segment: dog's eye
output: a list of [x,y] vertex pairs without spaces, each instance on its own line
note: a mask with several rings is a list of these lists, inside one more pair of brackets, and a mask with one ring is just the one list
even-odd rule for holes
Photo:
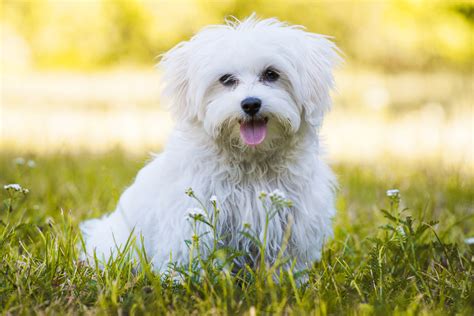
[[278,72],[275,70],[271,68],[267,68],[263,73],[261,77],[261,80],[269,82],[273,82],[277,80],[280,76]]
[[219,78],[220,83],[225,86],[232,86],[236,84],[237,84],[238,80],[232,75],[230,74],[226,74]]

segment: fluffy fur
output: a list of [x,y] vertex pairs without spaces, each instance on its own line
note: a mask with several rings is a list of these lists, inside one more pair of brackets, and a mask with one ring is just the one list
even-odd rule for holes
[[[99,219],[86,221],[81,226],[86,245],[86,255],[107,259],[123,246],[131,233],[143,236],[144,246],[157,271],[165,270],[171,258],[179,264],[186,264],[190,257],[185,241],[191,239],[192,228],[188,220],[189,209],[196,207],[196,202],[183,193],[188,186],[205,202],[215,194],[220,212],[218,228],[228,246],[248,252],[250,258],[255,257],[250,241],[240,233],[247,223],[262,236],[265,213],[257,196],[263,191],[270,192],[278,188],[293,202],[293,206],[280,210],[269,224],[266,260],[271,263],[276,259],[286,230],[291,222],[291,231],[286,254],[297,260],[297,268],[303,268],[320,258],[323,243],[332,235],[332,219],[335,213],[334,202],[335,179],[328,165],[322,160],[318,134],[324,114],[331,108],[330,90],[333,86],[332,68],[339,62],[337,48],[327,37],[307,32],[300,26],[290,26],[275,19],[258,20],[253,16],[243,21],[229,21],[224,25],[211,26],[202,30],[190,40],[179,44],[164,55],[159,65],[164,83],[163,93],[177,122],[165,149],[139,172],[134,183],[121,195],[116,211]],[[245,145],[239,133],[239,123],[248,119],[241,107],[241,101],[249,96],[261,98],[262,102],[260,113],[268,119],[267,136],[263,142],[256,146]],[[269,66],[278,71],[280,78],[274,82],[262,82],[261,75]],[[224,74],[231,74],[238,82],[230,88],[218,81]]]

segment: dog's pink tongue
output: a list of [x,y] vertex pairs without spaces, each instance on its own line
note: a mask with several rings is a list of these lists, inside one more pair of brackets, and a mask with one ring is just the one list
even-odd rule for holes
[[248,145],[254,146],[262,143],[266,136],[267,128],[265,120],[252,120],[245,122],[241,123],[240,128],[240,134],[244,142]]

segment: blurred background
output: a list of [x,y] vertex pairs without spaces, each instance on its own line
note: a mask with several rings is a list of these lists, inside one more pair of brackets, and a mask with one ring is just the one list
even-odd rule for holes
[[160,150],[174,122],[159,104],[159,73],[153,69],[159,55],[183,40],[188,39],[204,25],[222,23],[225,17],[231,15],[241,19],[255,11],[260,18],[272,17],[306,26],[309,31],[333,36],[334,40],[344,53],[345,63],[336,73],[337,90],[334,94],[334,108],[325,123],[322,133],[329,158],[336,162],[369,163],[389,160],[396,163],[433,161],[435,165],[452,167],[473,174],[474,131],[473,96],[473,47],[474,3],[470,1],[405,0],[395,1],[294,1],[290,0],[152,1],[117,0],[66,1],[2,0],[0,10],[1,43],[1,80],[0,149],[22,153],[40,155],[49,153],[92,152],[106,152],[118,146],[128,152],[143,153]]

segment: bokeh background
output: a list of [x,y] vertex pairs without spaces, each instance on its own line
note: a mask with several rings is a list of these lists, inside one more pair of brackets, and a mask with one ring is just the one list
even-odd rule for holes
[[[474,1],[440,0],[339,0],[317,1],[287,0],[222,0],[218,1],[150,0],[0,0],[0,297],[0,314],[114,314],[151,310],[177,314],[244,313],[266,312],[336,314],[372,314],[473,315],[472,266],[474,259],[474,81]],[[103,274],[77,263],[74,248],[78,244],[79,222],[101,216],[116,207],[119,197],[153,152],[160,152],[174,123],[161,104],[159,95],[160,73],[153,68],[162,53],[209,24],[222,23],[229,14],[241,19],[254,12],[261,18],[271,17],[306,26],[309,31],[331,35],[344,54],[345,62],[335,73],[337,89],[334,93],[334,106],[321,131],[330,163],[339,181],[333,239],[326,244],[322,263],[311,270],[315,281],[296,289],[285,280],[275,288],[262,281],[240,281],[228,288],[228,279],[206,282],[205,275],[178,288],[146,273],[131,273],[132,268],[119,263]],[[401,196],[400,216],[385,191],[399,188]],[[3,186],[16,182],[30,193],[6,191]],[[413,221],[428,230],[407,232]],[[382,209],[405,220],[390,221]]]
[[473,43],[474,5],[472,1],[403,0],[397,1],[307,1],[273,0],[169,1],[101,0],[91,1],[2,0],[0,12],[1,38],[1,84],[0,149],[30,154],[43,154],[63,152],[107,152],[118,146],[128,152],[142,153],[160,150],[174,124],[159,101],[159,73],[153,69],[159,55],[181,41],[187,39],[205,25],[223,22],[225,17],[231,15],[241,19],[254,12],[261,18],[271,17],[306,26],[309,31],[331,35],[344,53],[345,63],[336,73],[337,90],[334,94],[334,109],[327,119],[322,132],[330,160],[338,162],[375,163],[383,161],[406,163],[431,161],[437,166],[450,166],[469,173],[473,171]]

